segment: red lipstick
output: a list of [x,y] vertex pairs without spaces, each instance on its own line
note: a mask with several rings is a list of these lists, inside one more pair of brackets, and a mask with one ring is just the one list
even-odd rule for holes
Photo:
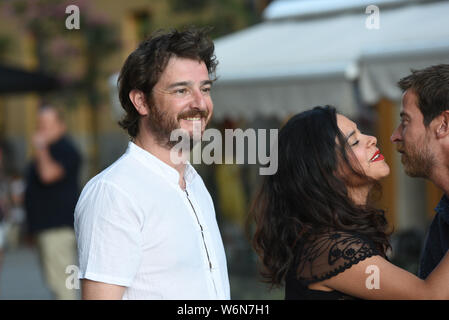
[[374,162],[384,160],[384,156],[381,154],[379,150],[376,151],[376,152],[370,160],[372,162]]

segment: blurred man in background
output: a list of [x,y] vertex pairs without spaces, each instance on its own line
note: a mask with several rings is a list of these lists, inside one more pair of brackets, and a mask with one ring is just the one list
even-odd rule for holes
[[427,235],[418,273],[420,278],[425,279],[439,263],[449,248],[449,117],[449,64],[440,64],[420,70],[416,70],[399,81],[398,85],[403,90],[402,107],[400,112],[401,122],[391,136],[391,141],[397,144],[397,149],[401,154],[401,158],[406,174],[412,177],[420,177],[428,179],[444,191],[444,195],[435,209],[436,213]]
[[25,195],[25,203],[29,232],[36,236],[40,259],[44,274],[48,285],[56,299],[76,299],[77,294],[75,290],[66,288],[66,268],[70,265],[76,265],[76,245],[73,224],[74,218],[73,214],[79,192],[78,177],[81,161],[79,153],[66,134],[66,126],[59,110],[49,105],[39,110],[37,130],[33,137],[34,156],[27,172],[27,185]]

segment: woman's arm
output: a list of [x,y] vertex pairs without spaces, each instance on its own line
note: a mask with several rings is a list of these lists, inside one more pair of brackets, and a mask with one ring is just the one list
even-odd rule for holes
[[[364,299],[382,299],[386,300],[395,299],[449,299],[449,251],[439,264],[425,281],[421,279],[409,272],[394,265],[378,255],[370,257],[354,265],[345,271],[331,278],[318,283],[317,285],[340,291],[346,294]],[[369,280],[377,276],[379,277],[379,284],[377,288],[369,285]]]

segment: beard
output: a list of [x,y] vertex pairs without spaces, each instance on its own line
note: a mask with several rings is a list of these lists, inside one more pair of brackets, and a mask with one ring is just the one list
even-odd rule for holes
[[408,176],[415,177],[427,178],[430,176],[432,167],[434,166],[435,160],[433,155],[430,151],[428,145],[424,143],[421,148],[415,144],[410,144],[408,147],[400,149],[403,151],[401,161],[403,163],[405,172]]
[[[196,131],[190,134],[185,130],[183,135],[176,140],[172,141],[170,138],[173,131],[181,129],[180,120],[190,117],[200,117],[200,123],[204,118],[207,126],[207,120],[209,115],[209,111],[194,109],[183,112],[177,115],[176,117],[168,112],[162,110],[154,104],[150,109],[150,112],[147,118],[146,124],[155,138],[157,144],[165,148],[170,149],[181,142],[185,143],[189,142],[189,149],[192,150],[195,144],[201,140],[202,131],[200,126],[200,135],[195,135]],[[194,128],[197,128],[196,123],[194,123]]]

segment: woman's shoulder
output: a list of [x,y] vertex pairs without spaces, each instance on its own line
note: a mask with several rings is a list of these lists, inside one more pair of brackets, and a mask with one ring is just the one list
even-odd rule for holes
[[330,278],[342,272],[361,261],[369,257],[380,254],[372,240],[367,236],[357,232],[332,230],[328,230],[313,237],[302,246],[296,258],[296,273],[303,284],[308,284],[325,280]]

